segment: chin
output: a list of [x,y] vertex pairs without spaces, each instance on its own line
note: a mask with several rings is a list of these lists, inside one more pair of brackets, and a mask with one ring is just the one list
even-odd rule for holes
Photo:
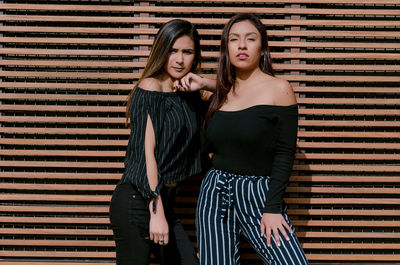
[[178,73],[172,74],[170,75],[172,79],[176,79],[174,80],[180,79],[185,76],[188,72],[183,72],[185,73]]
[[239,61],[241,62],[236,62],[231,64],[238,70],[245,71],[249,71],[254,69],[258,67],[258,64],[254,64],[254,63]]

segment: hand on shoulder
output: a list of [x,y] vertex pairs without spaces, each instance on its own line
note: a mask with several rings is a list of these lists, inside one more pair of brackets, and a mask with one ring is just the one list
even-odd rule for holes
[[139,84],[138,83],[138,87],[139,87],[142,89],[150,91],[161,91],[162,89],[161,83],[158,79],[151,77],[141,80]]

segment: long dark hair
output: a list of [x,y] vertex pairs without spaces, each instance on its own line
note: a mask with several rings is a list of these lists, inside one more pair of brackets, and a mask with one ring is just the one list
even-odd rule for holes
[[208,112],[205,118],[206,124],[212,116],[225,102],[228,94],[230,90],[234,85],[236,77],[236,72],[229,59],[228,47],[229,33],[233,24],[243,21],[248,21],[254,25],[260,34],[261,38],[261,51],[262,55],[260,58],[259,67],[261,71],[274,77],[274,71],[272,67],[272,61],[268,44],[267,35],[265,27],[262,23],[258,16],[253,14],[243,13],[232,17],[224,27],[221,38],[219,61],[217,71],[217,76],[216,91],[213,96],[210,105]]
[[199,71],[201,62],[200,40],[198,32],[192,23],[188,21],[180,19],[175,19],[168,22],[161,27],[157,33],[146,65],[141,76],[136,84],[130,92],[127,99],[126,108],[126,123],[128,123],[130,116],[130,107],[132,96],[139,83],[145,78],[154,77],[160,74],[164,71],[164,66],[168,59],[170,51],[176,39],[182,36],[187,35],[194,41],[194,59],[190,71],[195,73]]

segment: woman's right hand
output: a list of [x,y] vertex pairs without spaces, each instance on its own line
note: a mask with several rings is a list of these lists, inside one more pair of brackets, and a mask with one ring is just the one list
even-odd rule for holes
[[203,77],[200,76],[191,72],[187,74],[179,80],[174,81],[174,87],[182,91],[190,91],[205,90],[214,91],[216,86],[216,81]]
[[[150,210],[150,221],[149,228],[150,236],[150,240],[154,241],[157,244],[163,245],[167,245],[169,241],[169,227],[168,223],[164,214],[164,211],[161,203],[157,203],[156,210],[154,213],[151,208]],[[162,200],[156,199],[160,202]],[[152,205],[152,202],[149,204]],[[148,207],[152,208],[152,206]]]

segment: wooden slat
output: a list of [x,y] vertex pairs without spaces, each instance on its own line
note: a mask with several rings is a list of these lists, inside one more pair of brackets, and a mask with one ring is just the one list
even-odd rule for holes
[[232,7],[228,8],[215,6],[210,10],[203,7],[196,7],[188,6],[180,7],[172,6],[174,7],[162,6],[142,6],[138,5],[130,6],[106,5],[108,6],[96,5],[51,5],[29,4],[1,4],[0,9],[45,10],[82,11],[100,11],[123,12],[146,12],[150,13],[157,12],[164,12],[169,13],[173,12],[196,13],[230,13],[240,13],[283,14],[320,14],[329,15],[333,14],[342,15],[355,15],[353,14],[362,15],[400,15],[400,14],[397,10],[389,9],[344,9],[338,8],[334,9],[326,8],[322,9],[318,8],[267,8],[259,7],[255,9],[251,7]]
[[54,128],[43,128],[25,127],[21,128],[13,127],[8,128],[6,127],[0,127],[0,132],[6,133],[23,134],[50,134],[73,135],[129,135],[129,129],[112,129],[112,132],[108,129],[88,129]]
[[109,168],[120,169],[124,168],[123,162],[106,162],[108,163],[100,162],[56,162],[42,161],[44,162],[36,161],[15,161],[17,160],[10,161],[6,161],[2,160],[4,161],[0,161],[0,166],[7,167],[24,167],[55,168],[95,168],[99,169],[100,168]]
[[31,149],[33,150],[25,149],[23,150],[0,150],[0,155],[9,156],[49,156],[56,157],[60,156],[63,157],[67,156],[82,157],[116,157],[123,158],[125,155],[125,151],[86,151],[54,150],[39,150]]
[[380,175],[370,176],[357,176],[353,175],[345,176],[320,175],[314,176],[300,176],[292,175],[290,180],[294,182],[313,182],[317,183],[321,182],[336,183],[373,183],[379,183],[383,184],[388,183],[399,183],[400,179],[396,176],[384,176]]
[[78,106],[62,105],[63,106],[56,105],[25,105],[27,104],[22,105],[2,104],[0,106],[0,110],[26,111],[45,112],[93,112],[97,113],[101,112],[110,113],[125,113],[127,107],[101,106]]
[[23,146],[32,145],[44,145],[59,146],[57,145],[64,146],[121,146],[126,147],[128,142],[127,140],[113,140],[107,139],[106,141],[102,140],[92,140],[82,139],[84,140],[76,139],[71,140],[67,139],[31,139],[9,138],[0,138],[0,144],[5,145],[25,145]]
[[[356,0],[358,1],[350,0],[279,0],[280,3],[294,3],[298,4],[303,3],[303,4],[307,3],[330,4],[349,4],[353,5],[358,4],[368,4],[375,5],[379,3],[380,5],[397,5],[399,4],[397,0],[379,0],[379,2],[375,0]],[[192,3],[204,2],[204,0],[174,0],[174,2],[183,2],[187,3],[194,2]],[[236,1],[228,0],[216,0],[213,2],[220,3],[229,3],[236,2],[243,3],[246,1],[240,1],[234,0]],[[252,2],[257,3],[276,3],[276,1],[274,0],[252,0]],[[171,0],[157,0],[160,2],[171,2]]]
[[[109,223],[109,218],[102,218],[98,217],[94,218],[85,218],[69,217],[67,218],[59,217],[7,217],[1,216],[3,217],[0,217],[0,222],[3,223],[22,223],[43,224],[47,224],[45,223],[54,224],[99,224],[108,225]],[[13,242],[12,239],[11,242]]]
[[123,174],[113,173],[80,173],[70,172],[66,173],[54,172],[56,173],[43,171],[44,172],[22,172],[15,171],[13,172],[0,172],[0,178],[12,178],[19,179],[23,178],[30,179],[71,179],[69,180],[77,179],[94,180],[92,179],[103,180],[119,180]]
[[[350,221],[336,220],[332,221],[328,220],[329,221],[319,220],[293,220],[292,222],[294,226],[322,226],[329,227],[327,226],[334,227],[397,227],[400,225],[400,221],[356,221],[352,220]],[[400,247],[400,244],[392,244],[396,247]]]
[[[50,264],[55,265],[99,265],[99,262],[90,262],[82,261],[84,262],[74,261],[62,261],[60,262],[54,261]],[[0,259],[0,265],[26,265],[26,261],[16,261]],[[48,262],[46,261],[34,261],[30,260],[29,263],[29,265],[48,265]],[[101,261],[101,264],[104,265],[116,265],[116,263],[114,262],[109,262]],[[152,265],[156,265],[154,264],[149,264]]]
[[11,99],[32,100],[47,100],[47,101],[51,100],[58,101],[56,100],[63,101],[94,101],[99,102],[97,101],[113,102],[117,101],[118,102],[125,102],[127,98],[126,95],[90,95],[74,94],[76,95],[70,94],[42,94],[20,93],[0,93],[0,99]]
[[70,246],[83,247],[91,247],[95,246],[100,247],[114,247],[115,245],[114,241],[102,241],[98,240],[94,241],[86,240],[18,240],[0,239],[0,244],[2,245],[15,246],[27,246],[31,245],[42,246],[52,246],[56,247],[57,246],[66,247]]
[[348,116],[357,116],[355,115],[364,116],[399,116],[400,114],[400,109],[322,109],[315,108],[311,109],[301,109],[299,110],[299,114],[308,115],[322,115],[326,116],[327,115]]
[[[66,66],[71,67],[71,66],[103,68],[122,68],[127,67],[142,68],[145,66],[145,62],[129,62],[107,61],[97,61],[99,60],[92,61],[84,60],[86,61],[78,60],[70,61],[50,60],[52,61],[44,60],[0,60],[0,65],[8,65],[31,66],[44,66],[59,67]],[[328,70],[343,71],[396,71],[400,70],[400,65],[340,65],[336,64],[334,65],[312,64],[279,64],[275,63],[273,66],[275,70],[313,70],[330,71]],[[216,63],[202,63],[202,69],[215,69],[217,65]],[[373,91],[372,88],[366,88],[375,93],[380,91]],[[396,91],[396,88],[391,89]],[[306,90],[308,87],[304,87]],[[319,89],[325,89],[324,87]],[[337,87],[333,87],[338,89]]]
[[[23,21],[62,22],[86,22],[109,23],[136,23],[140,24],[163,23],[169,22],[170,18],[158,17],[113,17],[95,16],[91,17],[83,16],[44,16],[36,15],[38,16],[30,15],[4,15],[0,17],[0,21]],[[383,26],[395,27],[399,26],[400,22],[395,20],[334,20],[334,25],[339,26],[353,26],[376,27],[385,27]],[[262,19],[263,24],[267,25],[290,25],[297,26],[318,25],[320,26],[331,25],[330,20],[310,20],[266,19]],[[182,17],[194,24],[202,25],[207,24],[222,25],[228,22],[228,19],[212,18],[213,19],[205,18],[200,18]]]
[[135,6],[135,12],[158,12],[162,13],[177,12],[188,14],[186,13],[215,13],[220,14],[226,13],[230,14],[234,13],[244,13],[267,14],[309,15],[311,14],[324,15],[329,15],[334,14],[338,16],[341,15],[352,15],[356,14],[361,16],[362,15],[368,16],[369,15],[377,15],[396,16],[400,15],[400,13],[398,10],[388,9],[355,9],[347,8],[349,9],[335,8],[337,9],[329,8],[270,8],[260,7],[256,8],[250,7],[230,7],[230,8],[214,6],[211,10],[203,7],[196,7],[184,6],[180,7],[172,6]]
[[328,86],[324,87],[320,86],[319,87],[313,86],[303,86],[305,87],[294,86],[293,88],[295,92],[299,93],[302,92],[330,93],[370,93],[377,94],[382,93],[395,94],[400,92],[400,87],[336,87]]
[[36,257],[59,258],[115,258],[115,252],[111,252],[91,251],[93,252],[87,251],[81,251],[83,252],[75,251],[37,251],[39,250],[31,251],[15,251],[17,250],[9,251],[1,251],[0,249],[0,256],[7,257],[11,256],[14,257]]
[[56,201],[69,202],[98,202],[109,203],[112,196],[104,195],[62,195],[40,194],[0,194],[0,200],[5,201],[39,201],[48,202],[52,201],[52,202]]
[[109,118],[105,117],[105,118],[98,117],[94,118],[90,117],[77,117],[79,118],[71,117],[51,117],[29,116],[0,116],[0,122],[5,122],[5,123],[9,122],[16,123],[22,122],[23,123],[38,123],[36,124],[45,123],[78,123],[76,124],[82,123],[89,124],[93,123],[98,124],[125,124],[126,118]]
[[13,88],[24,88],[47,89],[57,89],[64,90],[64,89],[81,91],[79,90],[120,90],[129,91],[133,88],[134,84],[102,84],[80,83],[58,83],[52,82],[54,83],[48,82],[50,83],[34,82],[0,82],[0,88],[6,88],[10,87]]
[[373,232],[296,232],[296,235],[301,238],[301,237],[322,238],[376,238],[376,237],[392,239],[390,238],[399,238],[400,234],[398,233]]
[[297,145],[300,148],[320,148],[318,149],[325,148],[338,148],[359,149],[398,149],[400,148],[400,144],[396,143],[345,143],[337,142],[339,143],[325,142],[298,142]]
[[[343,127],[399,127],[400,125],[398,122],[394,121],[361,121],[355,120],[351,121],[337,120],[300,120],[298,125],[305,126],[313,126],[334,127],[338,126]],[[393,145],[396,146],[396,144]]]
[[52,206],[46,206],[43,204],[39,205],[30,205],[22,206],[16,205],[8,206],[0,205],[0,212],[13,213],[29,212],[34,213],[53,213],[51,214],[58,213],[82,213],[103,214],[109,214],[109,206],[102,206],[98,205],[94,206],[90,206],[86,205],[82,206],[60,205]]
[[321,260],[342,261],[349,261],[347,260],[356,261],[365,261],[369,262],[374,261],[399,261],[400,259],[400,255],[386,254],[372,254],[374,255],[368,254],[340,254],[335,255],[327,254],[310,254],[306,257],[311,260]]
[[400,244],[375,244],[363,243],[359,244],[355,243],[340,243],[336,244],[332,243],[323,243],[325,244],[317,243],[303,243],[302,246],[305,249],[386,249],[384,250],[393,249],[400,249]]
[[[64,33],[99,34],[151,34],[155,35],[158,29],[150,28],[97,28],[86,27],[82,28],[78,27],[44,27],[34,26],[30,27],[22,26],[0,26],[0,32],[45,32],[49,33],[53,32]],[[352,29],[347,31],[345,30],[341,31],[331,30],[316,31],[310,30],[305,31],[295,30],[268,30],[268,36],[309,36],[318,37],[316,36],[325,37],[340,37],[338,36],[347,37],[381,37],[394,38],[398,37],[398,32],[394,31],[364,31],[366,30],[359,31]],[[222,30],[212,29],[199,29],[199,33],[202,35],[216,35],[220,37]]]
[[353,131],[349,132],[331,131],[299,131],[298,133],[298,137],[305,138],[314,138],[312,137],[321,138],[361,138],[359,139],[368,138],[399,138],[400,136],[400,132],[377,132]]
[[393,165],[375,165],[351,164],[347,165],[339,164],[310,164],[308,165],[294,165],[293,169],[301,171],[330,171],[334,172],[343,171],[358,172],[362,173],[369,172],[393,172],[400,173],[400,165],[397,164]]
[[400,190],[396,188],[362,188],[352,187],[350,188],[342,187],[293,187],[288,187],[285,192],[294,193],[303,193],[326,194],[326,193],[333,194],[394,194],[400,194]]
[[317,159],[342,160],[395,160],[399,160],[399,155],[397,154],[360,154],[348,153],[350,154],[342,153],[328,153],[330,154],[322,153],[311,153],[303,154],[300,153],[296,154],[296,159],[301,159],[299,160],[306,159],[304,160]]
[[[149,51],[143,50],[83,50],[73,49],[69,50],[65,49],[36,49],[14,48],[0,48],[0,54],[37,55],[63,55],[98,56],[133,56],[146,57],[149,55]],[[316,53],[308,52],[310,53],[282,52],[271,52],[271,56],[274,58],[300,58],[333,59],[371,59],[394,60],[400,60],[400,55],[397,53],[375,53],[377,52],[359,53]],[[218,58],[218,52],[208,52],[206,51],[201,53],[205,57],[209,57]],[[3,74],[9,72],[2,71]],[[136,76],[132,72],[131,75]]]
[[39,184],[33,183],[35,184],[17,183],[0,183],[0,188],[6,190],[8,189],[13,190],[52,190],[75,191],[112,191],[115,189],[115,185],[103,185],[99,184],[95,185],[77,184]]
[[[131,39],[116,39],[88,38],[32,38],[10,37],[4,37],[0,39],[0,43],[24,43],[69,44],[89,44],[132,45],[147,45],[151,46],[153,41],[145,39],[141,40]],[[337,48],[359,48],[366,49],[364,48],[377,49],[400,49],[400,44],[396,43],[360,43],[338,42],[314,42],[310,41],[306,42],[288,41],[269,41],[269,47],[309,47],[330,48],[328,47]],[[200,40],[201,45],[216,46],[220,45],[220,40]],[[125,65],[132,65],[132,62],[115,62],[116,64]]]

